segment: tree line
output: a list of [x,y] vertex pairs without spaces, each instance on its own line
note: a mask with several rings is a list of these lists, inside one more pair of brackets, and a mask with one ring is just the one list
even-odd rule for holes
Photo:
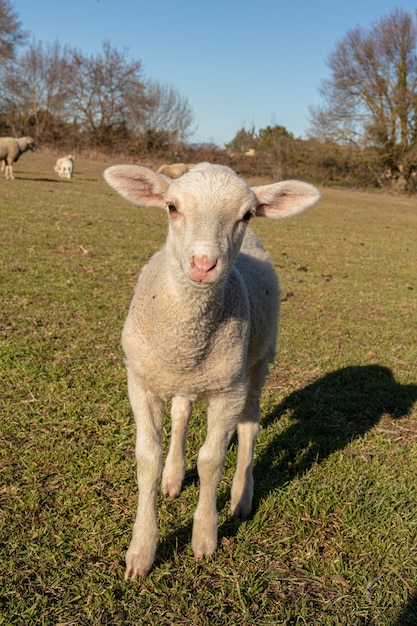
[[77,49],[55,43],[32,42],[22,54],[4,63],[1,72],[0,100],[2,133],[8,129],[14,135],[29,134],[46,143],[71,141],[83,145],[93,145],[105,147],[121,144],[139,149],[150,149],[185,140],[192,121],[192,112],[186,100],[173,88],[144,78],[141,61],[128,61],[125,54],[114,47],[108,41],[104,41],[100,52],[89,56]]
[[240,145],[256,147],[262,152],[269,151],[273,153],[278,168],[298,171],[304,162],[320,177],[340,183],[394,188],[398,190],[417,191],[417,10],[414,15],[396,8],[392,13],[379,19],[368,30],[358,27],[349,31],[337,44],[326,61],[331,75],[319,86],[323,104],[310,110],[310,139],[306,141],[297,140],[283,127],[261,129],[257,134],[252,130],[241,129],[229,146],[235,149]]
[[46,144],[96,147],[103,150],[110,148],[132,154],[164,155],[165,159],[193,162],[204,158],[229,163],[242,173],[288,177],[304,177],[321,182],[358,186],[390,187],[400,190],[417,191],[417,15],[398,9],[380,18],[368,29],[358,28],[348,31],[326,59],[331,75],[319,86],[323,104],[310,110],[309,139],[298,139],[280,125],[259,129],[240,129],[224,150],[204,147],[192,152],[186,142],[193,129],[193,115],[189,102],[174,88],[145,77],[141,60],[130,60],[126,52],[118,50],[105,40],[100,51],[92,55],[57,42],[50,44],[28,40],[10,0],[0,0],[0,134],[31,135]]
[[46,143],[71,141],[73,144],[106,147],[122,144],[128,149],[145,150],[162,149],[165,145],[182,143],[186,140],[193,123],[193,115],[187,100],[173,87],[145,77],[141,61],[128,59],[127,50],[118,50],[108,41],[103,42],[101,51],[88,55],[76,48],[56,42],[51,44],[33,41],[27,45],[27,37],[9,0],[0,0],[0,133],[18,135],[29,134]]

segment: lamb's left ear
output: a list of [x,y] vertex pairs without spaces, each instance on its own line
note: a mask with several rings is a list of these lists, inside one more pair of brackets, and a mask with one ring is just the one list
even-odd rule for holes
[[317,202],[320,198],[321,194],[317,188],[307,183],[294,180],[291,180],[267,185],[252,187],[252,190],[257,200],[256,215],[274,219],[289,217],[302,212]]

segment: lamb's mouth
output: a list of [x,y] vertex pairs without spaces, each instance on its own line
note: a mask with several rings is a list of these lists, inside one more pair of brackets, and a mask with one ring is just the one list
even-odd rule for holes
[[199,288],[206,288],[211,286],[217,282],[216,277],[212,276],[208,277],[209,276],[204,276],[199,278],[195,277],[193,277],[189,275],[188,278],[191,284]]

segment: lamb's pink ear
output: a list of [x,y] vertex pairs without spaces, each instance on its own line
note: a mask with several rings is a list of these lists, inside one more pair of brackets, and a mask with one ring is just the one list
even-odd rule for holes
[[117,191],[121,195],[132,203],[143,206],[165,207],[164,195],[169,185],[168,180],[162,176],[145,167],[132,165],[117,165],[108,168],[104,171],[103,175],[107,183]]
[[314,186],[304,182],[294,180],[290,180],[272,184],[254,187],[252,189],[257,201],[256,215],[276,219],[293,216],[305,210],[317,202],[321,195],[319,191]]

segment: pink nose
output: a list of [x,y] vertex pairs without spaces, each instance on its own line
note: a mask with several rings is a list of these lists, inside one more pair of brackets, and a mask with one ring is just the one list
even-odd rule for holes
[[204,274],[210,271],[215,268],[217,264],[217,260],[210,259],[206,254],[201,257],[192,257],[191,262],[192,260],[192,266],[196,268],[200,272]]

